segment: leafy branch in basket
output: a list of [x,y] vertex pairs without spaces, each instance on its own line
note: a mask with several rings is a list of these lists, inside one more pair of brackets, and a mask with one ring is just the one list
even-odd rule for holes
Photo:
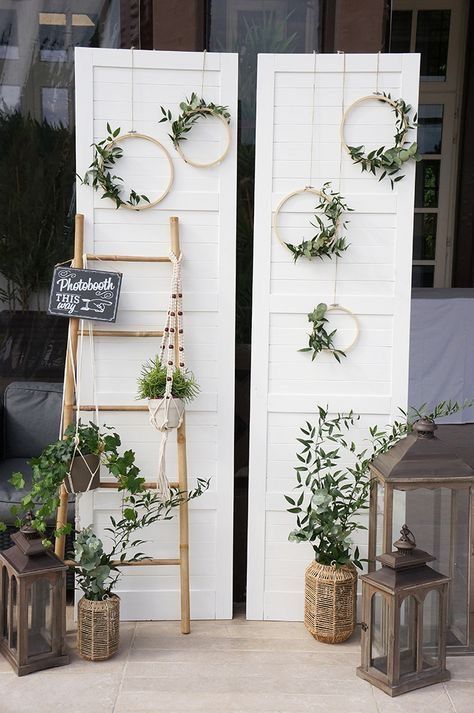
[[101,198],[108,198],[114,201],[117,209],[124,205],[135,207],[139,206],[142,202],[150,203],[149,198],[145,195],[137,193],[134,189],[130,189],[128,200],[124,200],[121,196],[123,179],[112,173],[116,164],[123,156],[123,149],[115,143],[120,134],[120,128],[113,130],[107,122],[108,137],[92,145],[94,152],[93,161],[83,178],[78,176],[82,183],[90,186],[97,192],[102,190]]
[[315,257],[322,258],[326,256],[330,258],[334,255],[339,257],[349,246],[344,236],[339,235],[340,230],[346,228],[348,220],[341,223],[342,214],[353,210],[347,206],[345,199],[340,193],[331,190],[331,182],[326,182],[321,189],[322,195],[314,210],[321,211],[322,216],[316,213],[314,217],[315,223],[310,223],[317,231],[315,236],[309,240],[304,240],[299,244],[284,243],[292,253],[295,263],[299,257],[304,257],[310,260]]
[[358,146],[347,146],[351,158],[356,164],[360,164],[362,172],[370,172],[376,175],[377,171],[382,171],[379,177],[379,181],[383,180],[387,175],[390,180],[392,189],[395,183],[403,179],[404,174],[391,178],[401,171],[404,164],[410,160],[421,161],[421,156],[418,151],[418,146],[416,142],[410,143],[405,141],[405,137],[408,130],[416,128],[417,115],[411,116],[412,106],[408,104],[402,99],[392,99],[390,94],[383,92],[375,92],[373,97],[383,97],[379,100],[390,103],[395,115],[395,126],[394,145],[387,149],[383,146],[366,154],[364,145]]
[[312,330],[308,337],[308,347],[299,349],[300,352],[312,352],[312,362],[319,353],[325,350],[330,351],[338,362],[341,363],[341,358],[346,356],[345,352],[335,347],[334,342],[334,337],[337,330],[330,332],[327,331],[326,326],[328,322],[326,315],[328,307],[325,303],[319,303],[312,312],[308,314],[308,319],[312,326]]
[[190,98],[186,98],[185,101],[180,103],[181,114],[174,120],[170,110],[161,106],[162,117],[158,123],[171,122],[171,132],[169,136],[175,148],[178,148],[180,142],[188,139],[185,135],[189,132],[200,118],[205,118],[209,116],[215,116],[224,118],[227,123],[230,123],[231,117],[227,106],[218,105],[211,102],[206,103],[204,99],[199,97],[193,92]]

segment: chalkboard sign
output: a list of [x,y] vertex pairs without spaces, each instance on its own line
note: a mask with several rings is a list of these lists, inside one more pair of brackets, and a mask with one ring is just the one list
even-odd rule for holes
[[48,310],[48,314],[109,322],[114,322],[116,318],[122,276],[121,273],[58,266],[54,270]]

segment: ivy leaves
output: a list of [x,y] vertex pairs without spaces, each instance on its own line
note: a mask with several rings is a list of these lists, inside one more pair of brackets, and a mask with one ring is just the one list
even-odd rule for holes
[[171,133],[168,135],[176,149],[180,143],[188,138],[184,135],[189,133],[196,122],[201,118],[205,118],[209,116],[219,116],[224,118],[229,125],[231,117],[227,106],[218,105],[211,102],[207,104],[204,99],[199,97],[193,92],[190,98],[186,98],[185,101],[180,103],[181,114],[174,120],[170,110],[161,106],[162,117],[158,123],[171,122]]
[[94,151],[93,161],[84,177],[77,176],[84,185],[90,185],[96,191],[103,190],[101,198],[108,198],[114,201],[117,209],[124,204],[135,208],[143,202],[150,203],[149,198],[145,195],[137,193],[134,189],[130,189],[128,200],[124,200],[121,196],[122,186],[119,182],[123,182],[122,178],[112,173],[116,164],[123,155],[123,149],[114,142],[120,134],[121,128],[113,130],[107,122],[108,136],[99,142],[92,144]]
[[324,350],[330,351],[338,362],[341,363],[341,358],[347,355],[341,350],[336,348],[334,344],[334,337],[337,330],[330,332],[327,331],[326,326],[328,322],[326,315],[328,307],[325,303],[319,303],[312,312],[308,314],[308,319],[312,326],[312,330],[308,337],[308,346],[297,351],[304,352],[312,352],[312,362],[318,354]]
[[421,161],[421,156],[418,151],[418,146],[416,142],[409,144],[404,140],[407,131],[416,127],[417,114],[410,118],[412,107],[402,99],[392,99],[391,95],[384,92],[375,92],[374,97],[380,97],[380,101],[386,101],[391,104],[395,115],[395,126],[394,145],[387,149],[383,146],[366,154],[364,146],[347,146],[351,158],[355,163],[361,165],[361,172],[369,172],[376,176],[380,170],[379,182],[386,177],[390,179],[392,190],[397,182],[403,179],[404,174],[392,178],[402,170],[404,164],[410,160]]
[[292,253],[295,263],[300,256],[310,260],[315,257],[322,259],[325,255],[330,258],[334,255],[339,257],[349,246],[344,237],[338,236],[339,229],[346,227],[347,221],[340,224],[342,213],[353,210],[347,206],[345,199],[337,191],[331,191],[331,183],[326,181],[321,190],[322,195],[314,210],[321,211],[323,218],[316,212],[314,218],[316,222],[311,224],[317,231],[315,236],[309,240],[304,240],[299,244],[284,243]]

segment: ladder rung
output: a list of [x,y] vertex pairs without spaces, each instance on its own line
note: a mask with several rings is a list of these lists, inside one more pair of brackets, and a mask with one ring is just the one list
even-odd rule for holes
[[155,262],[159,263],[168,262],[172,262],[168,256],[148,256],[126,255],[98,254],[86,254],[86,259],[93,261],[122,262]]
[[[144,405],[99,405],[97,408],[100,411],[128,411],[133,412],[144,411],[142,412],[148,411],[148,406]],[[87,404],[84,405],[80,404],[79,411],[89,412],[97,410],[95,405]],[[77,406],[73,406],[74,410],[77,410]]]
[[[111,563],[115,566],[127,567],[130,566],[157,566],[180,565],[181,561],[179,558],[175,559],[170,558],[168,559],[149,559],[141,561],[135,562],[126,561],[122,562],[118,561],[114,561]],[[72,560],[65,560],[64,562],[67,566],[72,567],[76,567],[76,562]]]
[[[152,331],[146,330],[138,331],[116,330],[107,330],[93,329],[93,336],[106,337],[163,337],[163,331]],[[84,330],[80,333],[84,336],[88,336],[88,331]]]
[[[118,484],[114,482],[110,481],[101,481],[99,487],[109,489],[118,489]],[[157,486],[156,483],[150,482],[145,482],[144,485],[145,489],[156,489]],[[179,481],[174,481],[169,483],[170,487],[175,488],[179,487]]]

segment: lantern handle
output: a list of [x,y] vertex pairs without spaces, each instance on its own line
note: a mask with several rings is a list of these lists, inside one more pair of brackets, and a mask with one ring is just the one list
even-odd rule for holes
[[414,535],[405,523],[401,528],[400,532],[401,538],[394,543],[394,547],[402,554],[410,554],[416,546],[416,541]]

